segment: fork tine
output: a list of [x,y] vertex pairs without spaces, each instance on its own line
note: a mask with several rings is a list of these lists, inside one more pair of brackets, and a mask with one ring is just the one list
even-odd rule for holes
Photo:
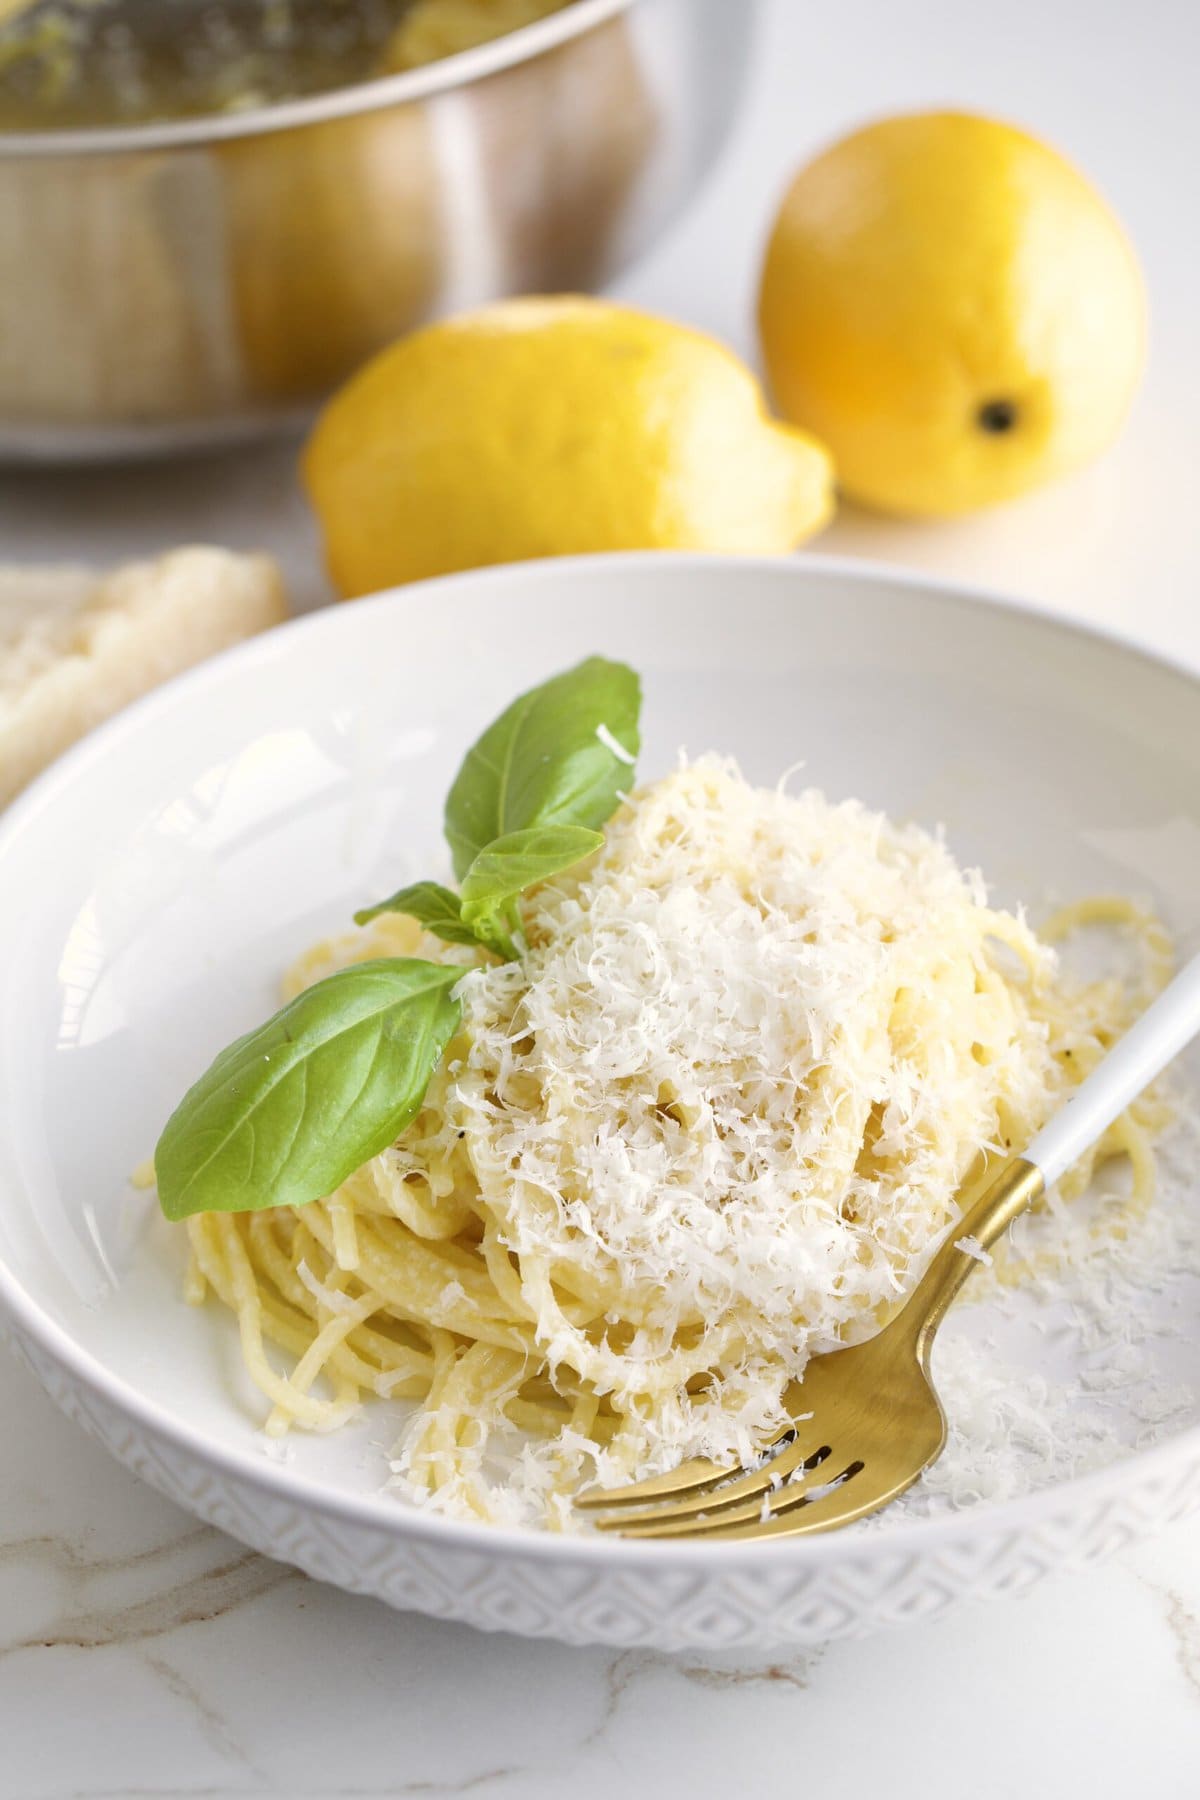
[[839,1528],[882,1508],[894,1495],[873,1495],[863,1500],[854,1500],[852,1486],[847,1492],[840,1488],[807,1506],[794,1508],[763,1522],[743,1524],[705,1534],[710,1540],[727,1542],[765,1540],[815,1534]]
[[[575,1497],[573,1503],[577,1508],[594,1511],[643,1505],[656,1500],[682,1499],[693,1494],[699,1495],[746,1472],[737,1466],[723,1466],[706,1459],[695,1459],[681,1464],[664,1475],[610,1489],[598,1490]],[[804,1413],[799,1419],[792,1419],[764,1446],[762,1459],[771,1459],[794,1441],[799,1424],[812,1417]]]
[[592,1518],[599,1530],[641,1534],[638,1527],[678,1527],[700,1515],[711,1516],[729,1511],[740,1518],[744,1505],[750,1508],[746,1516],[756,1516],[763,1495],[780,1488],[800,1470],[811,1471],[830,1455],[827,1444],[808,1452],[809,1439],[802,1442],[793,1430],[791,1443],[753,1468],[725,1473],[720,1483],[710,1483],[701,1489],[690,1489],[679,1498],[634,1509],[614,1509],[608,1516]]
[[646,1511],[639,1520],[615,1519],[604,1526],[635,1538],[686,1537],[718,1537],[732,1539],[785,1534],[785,1528],[791,1531],[827,1528],[857,1515],[858,1505],[851,1487],[865,1466],[860,1462],[849,1462],[840,1469],[831,1487],[817,1482],[818,1498],[806,1498],[806,1485],[794,1481],[772,1488],[768,1487],[723,1510],[696,1508],[685,1512]]
[[666,1474],[616,1488],[593,1491],[576,1496],[572,1502],[576,1508],[586,1510],[619,1508],[706,1491],[738,1472],[703,1459],[696,1459],[679,1465]]
[[747,1541],[818,1533],[847,1525],[885,1507],[911,1486],[919,1477],[920,1471],[883,1487],[867,1479],[860,1485],[858,1479],[839,1487],[815,1502],[773,1515],[771,1519],[718,1528],[707,1535],[725,1541]]

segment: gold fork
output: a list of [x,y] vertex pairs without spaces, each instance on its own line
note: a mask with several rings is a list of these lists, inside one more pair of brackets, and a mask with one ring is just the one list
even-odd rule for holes
[[599,1529],[639,1538],[702,1537],[721,1541],[781,1537],[835,1529],[879,1509],[903,1493],[940,1454],[946,1439],[946,1420],[930,1376],[930,1353],[937,1327],[972,1269],[1018,1214],[1059,1178],[1200,1029],[1200,953],[1193,958],[1020,1156],[996,1170],[985,1165],[964,1198],[964,1213],[898,1314],[873,1339],[814,1358],[789,1393],[794,1415],[753,1466],[734,1470],[697,1460],[658,1477],[625,1487],[582,1494],[574,1502]]

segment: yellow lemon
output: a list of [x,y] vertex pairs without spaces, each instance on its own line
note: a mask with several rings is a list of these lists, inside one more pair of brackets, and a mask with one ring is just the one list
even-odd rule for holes
[[727,349],[693,330],[619,306],[580,297],[508,301],[419,330],[373,359],[327,404],[305,449],[303,469],[308,490],[322,524],[330,573],[344,596],[467,567],[558,554],[642,547],[778,554],[823,525],[831,509],[831,468],[826,452],[807,434],[767,418],[757,381]]
[[1091,460],[1113,440],[1130,402],[1144,361],[1145,300],[1137,259],[1117,220],[1087,180],[1052,149],[1006,124],[957,112],[888,118],[838,142],[797,174],[775,222],[762,275],[758,322],[773,396],[785,416],[819,434],[833,451],[843,491],[868,505],[903,514],[952,514],[1002,501]]

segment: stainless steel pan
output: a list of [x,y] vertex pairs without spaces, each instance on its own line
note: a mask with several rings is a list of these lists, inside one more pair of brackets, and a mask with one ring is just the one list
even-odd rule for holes
[[299,420],[360,361],[399,333],[439,313],[512,292],[596,288],[655,235],[693,190],[726,136],[747,60],[752,6],[745,0],[580,0],[562,12],[477,50],[407,73],[263,110],[120,129],[0,135],[0,457],[13,461],[91,459],[143,454],[262,433]]

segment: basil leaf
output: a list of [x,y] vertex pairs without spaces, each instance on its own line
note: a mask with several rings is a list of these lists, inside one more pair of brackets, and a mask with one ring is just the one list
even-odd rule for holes
[[445,809],[445,830],[456,876],[463,881],[476,857],[497,839],[537,825],[570,825],[595,829],[605,823],[632,782],[632,764],[639,748],[640,682],[635,672],[625,665],[594,656],[518,698],[485,732],[467,755],[451,789]]
[[354,913],[354,921],[361,926],[384,914],[397,913],[413,917],[426,929],[446,942],[474,946],[479,942],[475,934],[462,918],[459,896],[447,888],[431,881],[423,881],[404,888],[383,901]]
[[522,891],[576,864],[602,846],[604,839],[600,832],[576,826],[542,826],[507,834],[487,846],[473,861],[462,882],[462,920],[495,937],[501,933],[505,909]]
[[353,965],[311,986],[266,1023],[226,1048],[187,1093],[165,1126],[154,1156],[162,1211],[173,1221],[203,1211],[245,1211],[271,1206],[298,1206],[328,1195],[358,1167],[387,1147],[418,1113],[432,1073],[462,1017],[451,990],[465,972],[460,968],[412,959],[386,959]]

